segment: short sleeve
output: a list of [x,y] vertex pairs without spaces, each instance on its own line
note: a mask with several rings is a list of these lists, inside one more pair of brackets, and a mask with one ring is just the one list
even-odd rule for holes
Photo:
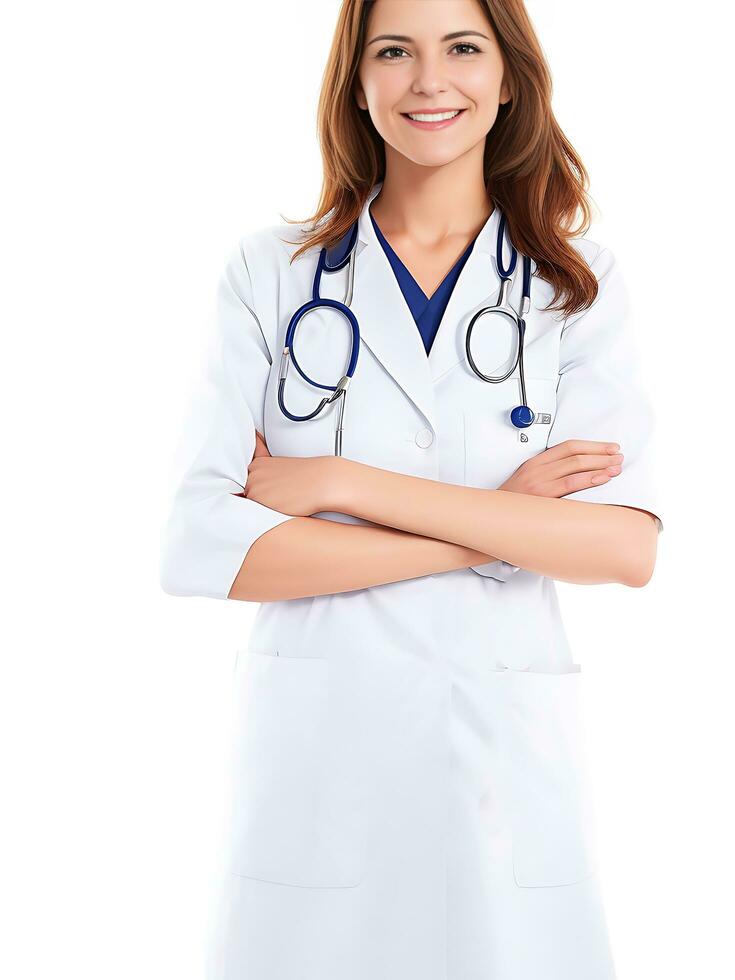
[[569,439],[581,439],[617,442],[624,457],[621,473],[602,484],[567,494],[564,499],[630,506],[650,512],[656,518],[659,534],[663,529],[656,473],[654,410],[643,384],[638,361],[638,351],[630,317],[628,294],[617,262],[610,249],[602,248],[591,266],[598,279],[598,296],[589,308],[566,322],[561,333],[556,412],[547,443],[549,448]]
[[206,357],[190,398],[173,465],[173,495],[161,535],[160,584],[165,592],[175,595],[195,595],[225,599],[251,546],[263,533],[293,517],[241,496],[255,449],[256,424],[261,434],[264,399],[272,358],[254,309],[252,286],[242,247],[235,248],[229,257],[217,289],[213,326],[206,347]]

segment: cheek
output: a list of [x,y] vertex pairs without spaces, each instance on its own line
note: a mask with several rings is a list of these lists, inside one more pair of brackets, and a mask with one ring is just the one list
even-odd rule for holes
[[[476,105],[470,122],[472,130],[472,141],[475,142],[486,137],[493,128],[497,119],[499,110],[499,91],[490,93],[485,89],[476,101]],[[469,95],[469,99],[474,99],[474,95]]]
[[503,76],[502,70],[499,66],[487,64],[483,65],[479,64],[475,66],[468,66],[462,80],[462,89],[467,98],[476,104],[480,110],[496,109],[499,103]]
[[371,121],[382,138],[389,142],[393,142],[397,128],[402,120],[398,118],[393,109],[396,99],[382,87],[379,91],[375,90],[366,93],[369,108],[368,110]]
[[385,113],[405,94],[406,86],[405,74],[401,80],[402,73],[399,66],[376,65],[369,61],[362,70],[360,76],[363,89],[372,112],[385,117]]
[[479,135],[486,136],[492,129],[497,119],[499,104],[492,104],[486,106],[478,112],[478,123]]

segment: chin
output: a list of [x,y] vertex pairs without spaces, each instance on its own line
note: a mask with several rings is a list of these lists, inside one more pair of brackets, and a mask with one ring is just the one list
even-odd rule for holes
[[455,152],[431,155],[423,154],[416,154],[404,153],[416,165],[434,168],[444,166],[452,163],[462,155],[466,151],[460,150]]

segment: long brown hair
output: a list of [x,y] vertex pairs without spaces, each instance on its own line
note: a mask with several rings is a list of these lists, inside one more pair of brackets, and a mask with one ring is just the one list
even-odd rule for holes
[[[498,116],[486,140],[483,166],[487,193],[507,217],[509,234],[519,251],[535,260],[538,275],[551,284],[555,292],[547,309],[560,309],[566,317],[588,307],[597,295],[597,279],[579,252],[568,241],[588,230],[591,218],[587,171],[557,122],[551,107],[551,73],[522,0],[479,0],[492,26],[502,53],[511,95],[510,102],[499,106]],[[323,161],[323,185],[316,213],[308,219],[311,226],[292,260],[314,245],[330,248],[340,240],[360,214],[373,185],[385,177],[384,141],[373,125],[368,112],[358,107],[353,91],[365,38],[367,22],[374,0],[343,0],[324,76],[318,106],[318,133]]]

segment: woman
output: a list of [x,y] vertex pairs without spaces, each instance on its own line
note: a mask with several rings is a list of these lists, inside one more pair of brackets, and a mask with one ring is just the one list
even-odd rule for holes
[[[319,103],[325,173],[321,207],[296,238],[287,224],[250,232],[233,252],[221,282],[208,383],[185,431],[186,462],[163,539],[162,584],[166,592],[263,602],[236,670],[237,726],[231,835],[211,977],[233,980],[602,980],[614,976],[595,864],[594,835],[580,727],[579,674],[560,619],[553,580],[643,586],[652,574],[661,524],[652,475],[652,411],[636,380],[636,359],[620,273],[611,253],[583,236],[589,221],[584,168],[552,117],[548,69],[521,0],[344,0]],[[339,269],[321,276],[320,296],[340,302],[347,295],[362,338],[351,384],[312,420],[295,422],[334,390],[350,358],[351,323],[335,309],[316,308],[300,320],[285,385],[279,389],[281,357],[291,316],[309,299],[324,248]],[[516,321],[493,313],[475,320],[471,359],[492,384],[473,370],[464,341],[474,316],[497,301],[502,268],[511,262],[508,238],[519,251],[509,302],[522,311],[523,256],[534,260],[520,374]],[[527,404],[533,424],[513,425],[509,413]],[[334,436],[344,407],[341,450]],[[495,255],[504,220],[505,254]],[[354,266],[342,261],[351,242]]]

